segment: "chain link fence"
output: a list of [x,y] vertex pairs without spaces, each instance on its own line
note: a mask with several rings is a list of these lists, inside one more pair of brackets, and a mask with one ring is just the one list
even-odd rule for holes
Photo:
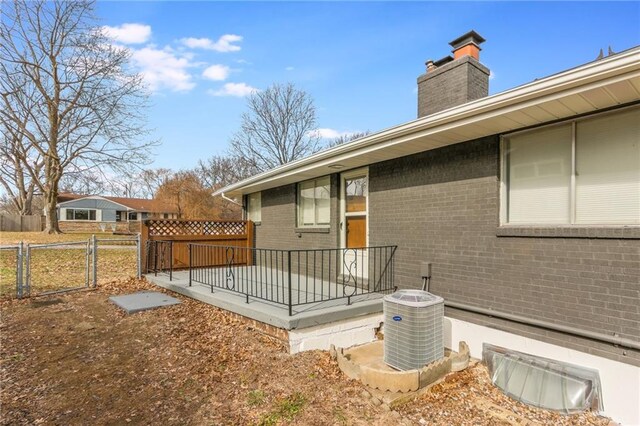
[[110,280],[134,276],[141,277],[141,261],[140,236],[102,239],[93,235],[90,239],[82,241],[61,242],[42,244],[26,244],[22,243],[0,246],[0,297],[5,298],[15,297],[20,298],[31,296],[51,294],[87,288],[96,287],[101,280]]

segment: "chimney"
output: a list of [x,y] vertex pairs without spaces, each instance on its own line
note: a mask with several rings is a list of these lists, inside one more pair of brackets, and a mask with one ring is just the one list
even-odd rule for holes
[[418,118],[428,115],[484,97],[488,95],[489,69],[479,62],[480,45],[486,40],[473,30],[448,43],[452,46],[452,56],[448,56],[436,61],[430,60],[426,61],[426,73],[418,77]]

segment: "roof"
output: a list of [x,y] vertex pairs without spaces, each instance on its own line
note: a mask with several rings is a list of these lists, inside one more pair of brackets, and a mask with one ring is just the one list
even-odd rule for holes
[[129,210],[133,210],[141,212],[158,213],[179,213],[178,209],[170,203],[154,199],[131,198],[91,195],[85,195],[70,193],[60,193],[58,196],[58,204],[85,198],[92,199],[104,199],[121,205]]
[[572,117],[582,114],[640,101],[640,46],[626,51],[502,92],[411,121],[317,153],[305,158],[294,161],[217,190],[213,194],[238,199],[242,195],[321,176],[383,161],[487,136],[505,133]]

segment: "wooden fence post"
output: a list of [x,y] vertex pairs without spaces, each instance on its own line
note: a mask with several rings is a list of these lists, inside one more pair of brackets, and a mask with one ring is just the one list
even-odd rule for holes
[[253,263],[253,258],[254,238],[254,223],[250,220],[246,220],[246,245],[247,251],[246,249],[247,254],[246,263],[250,267]]
[[140,262],[142,263],[141,272],[142,274],[146,274],[148,272],[147,267],[148,267],[147,256],[147,242],[149,239],[149,233],[148,220],[146,220],[141,222],[140,229],[140,237],[139,242],[140,246],[139,251],[140,249]]

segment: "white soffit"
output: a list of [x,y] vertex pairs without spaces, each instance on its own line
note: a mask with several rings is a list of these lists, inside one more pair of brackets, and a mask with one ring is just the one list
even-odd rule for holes
[[[347,144],[339,146],[287,164],[216,191],[214,195],[223,194],[228,197],[238,198],[242,195],[366,165],[470,140],[542,124],[551,121],[621,105],[640,100],[640,47],[597,61],[494,95],[484,98],[373,134]],[[344,166],[338,170],[328,166],[336,164]]]

